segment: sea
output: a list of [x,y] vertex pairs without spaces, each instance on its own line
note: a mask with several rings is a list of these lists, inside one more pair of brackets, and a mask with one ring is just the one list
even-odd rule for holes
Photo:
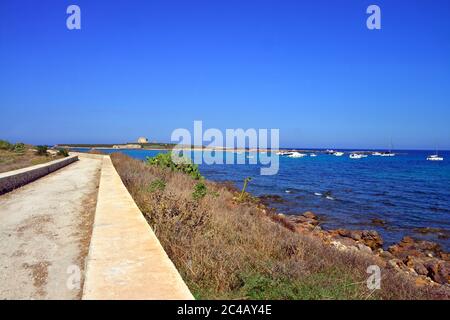
[[[341,157],[314,151],[316,157],[307,156],[300,158],[279,157],[279,170],[277,174],[268,176],[260,175],[261,165],[247,163],[259,156],[257,152],[246,152],[246,164],[200,164],[199,169],[204,177],[213,181],[234,183],[238,188],[242,188],[244,179],[248,177],[252,178],[246,190],[256,196],[270,196],[277,200],[270,204],[282,214],[298,215],[310,211],[318,215],[322,222],[321,226],[325,229],[343,228],[348,229],[368,229],[378,231],[383,238],[386,247],[401,240],[405,236],[436,242],[446,251],[450,251],[450,151],[439,152],[445,161],[426,161],[427,156],[436,152],[419,150],[392,150],[397,155],[393,157],[370,156],[360,159],[349,159],[350,150],[338,150],[346,153]],[[137,159],[143,160],[165,151],[151,150],[131,150],[101,149],[106,153],[121,152]],[[76,151],[87,151],[87,148],[77,148]]]

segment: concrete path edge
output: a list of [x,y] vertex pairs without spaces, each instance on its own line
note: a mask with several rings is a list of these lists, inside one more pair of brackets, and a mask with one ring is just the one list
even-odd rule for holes
[[103,162],[96,210],[91,240],[86,264],[82,299],[89,300],[115,300],[119,299],[126,300],[132,299],[139,300],[147,299],[162,300],[193,300],[193,296],[174,265],[167,255],[153,231],[129,193],[115,169],[109,156],[103,156]]

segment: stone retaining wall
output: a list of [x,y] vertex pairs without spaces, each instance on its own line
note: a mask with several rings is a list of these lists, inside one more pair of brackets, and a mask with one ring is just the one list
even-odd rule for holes
[[55,160],[50,162],[16,170],[3,173],[0,173],[0,195],[11,191],[31,182],[40,178],[46,175],[70,164],[78,160],[78,156],[74,155],[61,159]]

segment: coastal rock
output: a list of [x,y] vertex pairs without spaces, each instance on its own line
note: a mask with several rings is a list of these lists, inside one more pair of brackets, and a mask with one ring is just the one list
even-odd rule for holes
[[415,228],[414,231],[418,233],[426,235],[428,234],[432,234],[437,235],[438,238],[441,239],[446,239],[450,238],[450,232],[447,231],[447,230],[440,228],[425,227],[423,228]]
[[450,253],[442,252],[440,254],[440,258],[445,261],[450,261]]
[[345,245],[342,243],[338,241],[332,241],[330,244],[338,250],[341,251],[345,252],[352,251],[356,251],[359,249],[355,246],[351,245]]
[[434,281],[440,284],[450,284],[450,264],[447,262],[437,259],[428,259],[424,264],[425,267],[428,271],[428,277],[429,277]]
[[387,267],[398,270],[407,271],[409,271],[409,268],[404,264],[402,260],[395,258],[390,260],[389,260],[387,264]]
[[384,220],[377,218],[375,218],[371,220],[371,224],[375,226],[379,226],[382,227],[386,225],[386,222]]
[[282,203],[286,201],[281,197],[282,196],[270,194],[266,194],[258,197],[261,203],[265,205],[269,206],[274,203]]
[[304,214],[297,216],[292,215],[288,217],[288,220],[292,223],[293,223],[300,228],[300,229],[305,228],[309,230],[314,228],[319,225],[319,221],[316,215],[311,212],[305,212]]
[[430,279],[424,276],[420,276],[415,279],[415,284],[420,287],[427,286],[425,285],[430,285]]
[[433,284],[437,285],[439,284],[443,285],[450,284],[450,255],[442,250],[438,244],[428,241],[416,240],[410,237],[405,237],[397,244],[390,246],[387,251],[382,249],[383,241],[381,237],[376,231],[370,230],[355,230],[339,229],[327,231],[323,230],[319,227],[319,219],[313,212],[306,212],[301,215],[284,215],[280,214],[276,216],[291,226],[291,230],[301,233],[307,233],[319,238],[340,251],[351,252],[360,252],[366,254],[374,254],[378,260],[377,264],[383,267],[394,269],[414,277],[417,279],[416,284],[422,286]]
[[372,230],[354,230],[339,229],[330,231],[331,235],[334,236],[338,235],[342,237],[349,238],[362,243],[367,246],[373,250],[376,250],[382,247],[383,241],[380,235],[376,231]]
[[373,253],[372,252],[372,249],[369,247],[361,243],[357,243],[356,247],[362,252],[369,254]]
[[313,213],[309,211],[308,211],[304,213],[303,216],[308,219],[314,220],[318,220],[318,217]]
[[441,257],[447,255],[442,250],[439,244],[433,242],[421,240],[415,240],[409,236],[405,236],[398,244],[393,245],[388,248],[388,251],[393,254],[396,258],[404,259],[408,256],[419,257]]
[[349,247],[356,247],[357,243],[358,243],[357,241],[353,239],[348,237],[344,237],[337,235],[336,237],[336,235],[332,237],[332,241],[341,243],[342,244]]
[[309,224],[295,224],[295,228],[296,232],[300,233],[311,232],[313,231],[314,227],[313,225]]
[[404,270],[403,265],[412,270],[419,275],[426,276],[435,282],[441,284],[450,284],[450,261],[448,261],[448,253],[443,252],[438,244],[429,241],[415,240],[410,237],[404,237],[400,243],[390,246],[388,250],[395,258],[388,261],[392,267],[395,263],[400,269]]
[[382,250],[378,252],[378,256],[381,258],[385,260],[389,260],[394,258],[394,256],[388,251]]
[[420,260],[414,257],[409,256],[403,261],[405,264],[405,265],[412,269],[419,275],[427,276],[428,274],[428,270]]

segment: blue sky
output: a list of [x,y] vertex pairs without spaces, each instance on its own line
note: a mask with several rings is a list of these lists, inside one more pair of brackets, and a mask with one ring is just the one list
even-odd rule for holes
[[[36,1],[2,0],[0,4],[0,97],[1,113],[0,138],[31,143],[110,143],[131,141],[142,135],[158,141],[169,141],[172,130],[179,128],[192,128],[194,120],[202,120],[206,128],[280,128],[282,147],[387,148],[391,139],[396,148],[431,148],[450,149],[450,2],[445,0],[389,1],[332,0],[298,1],[276,0],[170,0],[124,1],[42,0]],[[366,28],[366,9],[372,3],[381,7],[382,29],[371,31]],[[81,7],[82,29],[70,31],[66,27],[66,9],[72,3]]]

